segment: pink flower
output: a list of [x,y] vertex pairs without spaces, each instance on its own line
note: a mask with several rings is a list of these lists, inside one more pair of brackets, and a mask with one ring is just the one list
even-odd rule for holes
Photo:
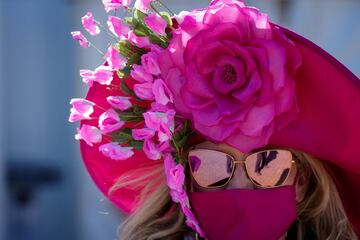
[[130,97],[118,96],[108,96],[106,99],[107,101],[112,107],[123,111],[128,109],[132,107],[132,103],[130,101],[131,98]]
[[100,130],[104,133],[109,133],[117,130],[121,128],[124,124],[124,122],[120,120],[118,113],[113,109],[110,109],[100,115],[99,120],[99,124]]
[[165,30],[167,26],[167,23],[162,17],[155,13],[153,13],[144,18],[145,23],[147,24],[149,28],[159,35],[163,35],[165,34]]
[[141,56],[141,64],[145,71],[153,75],[158,75],[161,73],[160,68],[158,62],[158,54],[154,52],[150,52]]
[[153,80],[153,76],[144,70],[144,68],[140,65],[134,64],[130,74],[131,74],[131,77],[140,82],[152,82]]
[[158,140],[161,142],[166,141],[172,138],[172,134],[174,131],[174,121],[175,111],[171,110],[170,110],[166,112],[150,112],[150,111],[143,113],[144,121],[145,119],[145,124],[147,127],[156,131],[158,135]]
[[137,10],[138,9],[143,12],[147,12],[148,11],[150,7],[150,3],[155,0],[136,0],[134,6]]
[[114,70],[119,70],[123,69],[126,65],[127,59],[120,55],[120,53],[112,46],[111,45],[108,49],[107,53],[105,54],[106,60],[111,68]]
[[88,41],[83,35],[80,31],[74,31],[72,32],[71,33],[71,34],[73,38],[73,39],[78,41],[81,47],[85,48],[89,46],[89,42]]
[[187,194],[185,190],[183,189],[182,189],[179,191],[170,189],[170,192],[169,192],[173,202],[183,204],[187,204],[187,202],[189,202]]
[[233,0],[223,0],[214,2],[206,9],[195,10],[185,17],[179,27],[174,33],[166,52],[159,55],[162,78],[173,95],[175,108],[178,113],[191,120],[195,129],[212,141],[226,143],[244,152],[266,145],[272,134],[286,126],[296,118],[298,110],[295,94],[295,84],[292,75],[300,64],[301,60],[299,53],[292,42],[276,27],[270,25],[266,15],[261,13],[255,8],[246,7],[240,2]]
[[119,143],[113,142],[109,142],[111,143],[104,144],[99,147],[99,151],[103,153],[103,155],[104,155],[114,160],[125,160],[133,156],[134,154],[135,153],[131,150],[134,148],[130,147],[123,147],[118,144]]
[[127,8],[130,4],[131,4],[132,0],[102,0],[102,2],[104,5],[106,12],[108,12],[112,10],[115,10],[121,7]]
[[102,65],[95,69],[94,73],[94,80],[103,85],[110,85],[113,79],[113,69],[109,66],[104,66]]
[[75,135],[75,139],[78,140],[83,139],[88,145],[93,146],[93,143],[100,143],[102,139],[102,137],[101,133],[99,129],[93,126],[85,124],[84,124],[80,127],[82,128],[77,128],[77,134]]
[[151,140],[150,139],[146,139],[144,142],[143,149],[144,152],[148,158],[152,160],[156,160],[160,159],[162,155],[155,143]]
[[170,193],[172,200],[176,203],[180,203],[181,208],[183,212],[186,217],[186,224],[194,230],[198,232],[202,237],[206,236],[200,227],[199,224],[194,215],[190,209],[189,199],[185,190],[184,189],[185,176],[184,167],[180,164],[176,163],[173,157],[169,153],[164,160],[164,168],[166,179],[167,184],[170,189]]
[[153,84],[152,87],[152,91],[154,95],[156,102],[160,104],[165,105],[169,102],[173,102],[173,99],[172,94],[162,79],[156,79]]
[[72,104],[72,108],[70,110],[69,122],[73,122],[86,119],[90,119],[90,115],[94,112],[93,106],[96,104],[92,102],[85,99],[79,98],[73,98],[72,100],[71,98],[70,104]]
[[155,134],[155,131],[152,129],[147,128],[144,128],[140,129],[133,129],[132,131],[132,135],[133,139],[138,140],[144,140],[152,138]]
[[96,35],[100,33],[100,29],[95,20],[94,19],[92,12],[89,12],[81,18],[82,24],[86,31],[87,31],[92,35]]
[[144,100],[153,100],[154,98],[154,96],[152,90],[152,83],[150,82],[146,82],[144,83],[138,84],[134,84],[134,89],[133,89],[137,97]]
[[80,72],[80,76],[82,77],[82,81],[87,84],[88,87],[92,87],[93,83],[95,80],[93,71],[85,69],[81,69]]
[[129,26],[125,25],[120,18],[113,16],[109,16],[107,22],[108,27],[111,32],[116,36],[120,38],[125,37],[126,37],[128,33],[130,30]]
[[[167,186],[168,185],[170,189],[175,190],[178,192],[180,192],[183,190],[183,186],[185,178],[184,167],[183,168],[182,164],[176,164],[172,166],[170,164],[166,164],[165,167],[169,168],[165,170],[167,182]],[[171,160],[171,157],[167,157],[164,161],[173,161],[175,160]]]
[[173,147],[170,144],[170,140],[168,141],[163,141],[158,144],[158,148],[160,152],[161,150],[162,154],[168,154],[172,152],[173,151]]
[[128,32],[127,39],[138,47],[141,48],[150,48],[152,44],[150,42],[148,38],[149,37],[142,37],[138,36],[131,30]]
[[182,205],[182,211],[183,211],[186,218],[185,224],[191,228],[198,233],[203,238],[205,238],[205,234],[204,232],[199,225],[199,224],[195,216],[191,210],[187,207]]

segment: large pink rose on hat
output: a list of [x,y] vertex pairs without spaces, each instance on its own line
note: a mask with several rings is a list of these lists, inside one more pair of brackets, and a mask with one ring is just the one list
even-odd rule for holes
[[245,7],[241,2],[229,0],[213,1],[209,8],[195,10],[189,13],[183,13],[178,16],[179,27],[174,33],[169,46],[162,56],[162,77],[173,94],[175,107],[178,113],[191,120],[195,129],[209,139],[216,142],[225,142],[245,152],[266,145],[273,132],[281,129],[295,119],[299,110],[295,94],[295,84],[292,75],[301,62],[300,55],[292,43],[279,28],[271,26],[266,15],[251,7]]

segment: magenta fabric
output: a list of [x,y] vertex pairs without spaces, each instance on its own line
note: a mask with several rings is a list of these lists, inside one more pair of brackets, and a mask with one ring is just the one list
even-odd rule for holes
[[[302,65],[294,77],[296,84],[296,95],[299,105],[300,113],[297,119],[280,131],[274,133],[270,139],[269,144],[278,146],[295,148],[306,152],[326,161],[330,165],[346,210],[351,221],[360,235],[360,191],[356,191],[360,188],[360,82],[358,78],[326,52],[311,42],[292,32],[282,28],[286,34],[295,44],[302,56]],[[151,161],[140,151],[136,152],[133,158],[123,161],[114,161],[103,156],[98,150],[99,143],[92,148],[83,141],[80,141],[81,151],[83,159],[88,171],[99,188],[115,205],[125,212],[132,212],[138,204],[138,198],[141,188],[135,189],[121,189],[112,195],[108,195],[108,190],[115,182],[118,177],[123,174],[145,165],[162,165],[162,161]],[[122,94],[119,90],[107,91],[105,86],[94,83],[87,95],[86,99],[90,100],[107,109],[109,108],[105,96]],[[84,120],[80,122],[97,126],[97,120]],[[95,107],[95,117],[99,116],[102,111]],[[120,80],[115,76],[114,85]]]
[[201,227],[204,231],[208,240],[231,240],[235,239],[268,240],[277,240],[284,235],[296,218],[296,196],[294,186],[284,186],[284,187],[265,189],[233,189],[204,192],[191,192],[189,196],[192,205]]
[[269,144],[294,148],[306,152],[331,163],[333,174],[349,217],[360,235],[360,192],[355,190],[360,188],[360,90],[360,80],[334,58],[310,41],[290,31],[284,29],[288,37],[295,42],[302,55],[303,61],[298,73],[295,77],[297,97],[300,111],[298,118],[286,127],[273,135],[270,139]]

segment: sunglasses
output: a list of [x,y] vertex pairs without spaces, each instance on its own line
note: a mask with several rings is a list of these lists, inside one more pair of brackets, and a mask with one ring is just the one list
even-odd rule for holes
[[236,168],[236,164],[240,163],[245,165],[244,169],[248,177],[255,186],[265,188],[278,187],[283,185],[289,177],[292,166],[297,158],[291,151],[284,149],[269,149],[255,152],[246,156],[244,160],[237,160],[231,155],[222,151],[207,149],[191,149],[188,154],[188,162],[191,174],[198,185],[203,188],[221,188],[225,186],[229,183],[233,176]]

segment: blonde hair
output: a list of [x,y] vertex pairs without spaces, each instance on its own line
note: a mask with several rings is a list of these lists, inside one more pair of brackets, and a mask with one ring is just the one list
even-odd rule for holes
[[[353,240],[358,239],[346,215],[345,211],[335,184],[324,165],[320,160],[306,153],[294,149],[290,149],[298,159],[299,174],[298,183],[303,185],[304,197],[297,205],[297,219],[295,223],[297,232],[297,239],[304,239],[310,231],[317,239],[326,240],[340,239]],[[131,181],[125,181],[133,174],[137,171],[130,173],[125,176],[121,176],[111,190],[116,192],[116,189],[130,187],[145,187],[145,193],[141,197],[141,202],[140,207],[119,226],[119,239],[125,240],[179,239],[183,239],[183,235],[190,230],[184,223],[184,216],[177,204],[173,203],[170,197],[168,188],[165,182],[162,165],[157,166],[139,179],[135,179]],[[157,185],[157,189],[150,194],[146,186],[152,187]],[[143,180],[155,177],[150,183]]]

